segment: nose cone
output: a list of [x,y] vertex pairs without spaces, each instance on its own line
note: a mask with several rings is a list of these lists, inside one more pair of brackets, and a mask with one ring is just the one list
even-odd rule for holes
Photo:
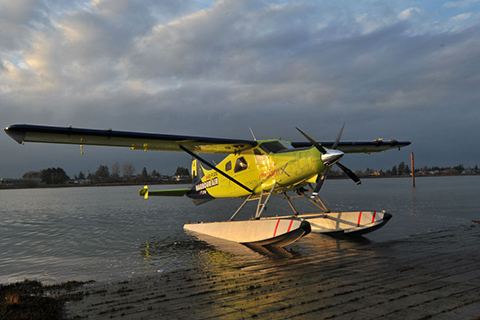
[[342,151],[330,149],[329,150],[328,148],[326,153],[321,155],[322,162],[326,165],[332,165],[339,161],[344,155],[344,154]]

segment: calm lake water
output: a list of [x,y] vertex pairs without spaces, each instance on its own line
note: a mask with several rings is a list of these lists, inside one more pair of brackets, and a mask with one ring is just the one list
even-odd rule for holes
[[[139,186],[123,186],[119,187],[93,187],[46,189],[0,190],[0,283],[9,283],[29,279],[53,283],[72,280],[114,281],[136,276],[189,268],[193,265],[210,263],[204,257],[220,251],[211,245],[184,232],[183,224],[187,222],[227,220],[241,203],[238,199],[213,201],[197,207],[188,198],[165,198],[155,197],[145,200],[138,195]],[[366,236],[371,242],[382,242],[464,225],[470,225],[472,220],[480,220],[480,176],[417,178],[415,190],[409,178],[385,179],[364,179],[362,186],[356,186],[349,180],[328,180],[322,190],[322,197],[330,210],[384,210],[394,215],[386,226]],[[284,197],[278,196],[269,202],[267,215],[291,214]],[[307,237],[326,237],[310,234],[287,249],[298,255],[308,255],[310,250],[303,250],[302,241],[308,241]],[[249,203],[238,218],[249,218],[253,213],[255,203]],[[151,189],[170,189],[184,186],[152,186]],[[302,212],[308,212],[309,207],[295,203]],[[244,258],[230,252],[229,259]],[[255,259],[270,259],[256,253]]]

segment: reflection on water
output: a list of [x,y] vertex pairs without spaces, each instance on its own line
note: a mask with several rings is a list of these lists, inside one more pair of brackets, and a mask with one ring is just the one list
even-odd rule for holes
[[416,188],[412,188],[411,203],[411,209],[412,215],[416,217],[418,213],[417,196]]
[[[443,178],[416,178],[417,187],[412,189],[410,179],[365,179],[360,188],[346,180],[328,180],[322,191],[322,196],[330,210],[384,210],[394,215],[391,221],[384,227],[359,240],[337,239],[311,234],[283,250],[252,249],[242,245],[221,243],[207,239],[200,239],[183,231],[183,223],[188,222],[228,220],[241,201],[233,200],[218,200],[196,207],[186,198],[157,198],[146,201],[138,195],[137,186],[9,190],[0,190],[0,283],[20,281],[26,278],[50,282],[73,280],[91,280],[108,281],[153,273],[192,268],[222,268],[239,264],[240,268],[268,268],[311,259],[328,259],[333,255],[348,254],[368,245],[368,241],[382,242],[459,225],[469,225],[472,220],[480,220],[478,197],[480,193],[480,177],[447,177]],[[283,197],[276,197],[266,212],[271,215],[291,213]],[[300,204],[294,204],[301,211],[309,209]]]

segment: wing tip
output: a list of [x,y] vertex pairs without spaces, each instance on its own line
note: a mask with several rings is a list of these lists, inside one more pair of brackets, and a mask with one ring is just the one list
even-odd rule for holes
[[26,133],[25,131],[15,130],[15,125],[7,127],[4,130],[9,136],[20,144],[22,144],[24,140]]

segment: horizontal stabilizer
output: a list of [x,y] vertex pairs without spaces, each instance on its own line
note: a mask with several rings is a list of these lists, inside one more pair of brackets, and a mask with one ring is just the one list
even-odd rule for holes
[[146,185],[143,189],[139,190],[139,194],[140,196],[144,196],[146,200],[149,196],[158,196],[177,197],[181,197],[183,196],[188,192],[192,190],[190,188],[180,189],[160,190],[156,190],[150,191]]
[[190,188],[186,189],[177,189],[165,190],[149,191],[149,195],[152,196],[165,196],[180,197],[184,196],[187,192],[191,190]]

